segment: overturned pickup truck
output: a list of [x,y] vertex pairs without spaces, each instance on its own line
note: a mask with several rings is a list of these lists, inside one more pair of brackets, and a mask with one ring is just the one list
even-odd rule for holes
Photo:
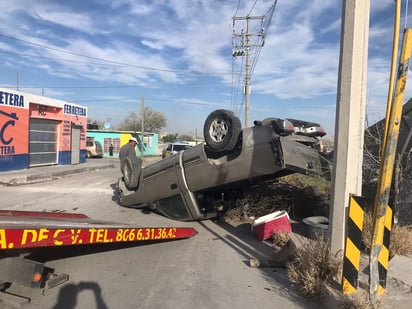
[[139,159],[127,159],[123,178],[119,180],[120,202],[123,206],[139,207],[148,207],[172,219],[184,221],[208,219],[232,207],[235,200],[242,197],[242,189],[253,184],[294,173],[321,174],[321,157],[316,149],[319,142],[318,138],[326,134],[319,124],[275,118],[268,118],[262,121],[255,121],[254,126],[241,129],[241,122],[232,112],[225,110],[216,110],[207,117],[204,126],[205,144],[200,144],[140,169]]

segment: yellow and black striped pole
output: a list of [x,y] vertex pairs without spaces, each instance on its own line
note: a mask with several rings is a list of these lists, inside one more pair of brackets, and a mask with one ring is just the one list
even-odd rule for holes
[[385,226],[391,226],[392,222],[392,210],[388,207],[389,197],[391,187],[395,158],[403,106],[404,99],[404,95],[409,68],[410,56],[412,48],[412,29],[406,29],[404,35],[396,85],[396,89],[392,106],[387,119],[389,116],[388,126],[385,133],[386,141],[383,143],[381,165],[379,174],[377,191],[374,206],[374,224],[369,266],[370,270],[370,295],[373,301],[377,295],[384,295],[386,286],[386,273],[388,266],[389,250],[389,237],[387,237],[388,241],[387,248],[384,246]]
[[377,295],[381,295],[385,294],[386,286],[386,281],[388,268],[389,258],[390,234],[392,227],[393,218],[392,213],[393,213],[392,208],[388,205],[386,209],[384,224],[384,228],[382,246],[378,258],[378,264],[379,282],[377,291]]
[[345,294],[352,294],[356,293],[358,282],[358,276],[360,261],[361,247],[362,233],[364,218],[364,213],[365,205],[363,197],[356,196],[351,194],[349,199],[348,218],[346,228],[346,235],[344,257],[342,275],[342,292]]

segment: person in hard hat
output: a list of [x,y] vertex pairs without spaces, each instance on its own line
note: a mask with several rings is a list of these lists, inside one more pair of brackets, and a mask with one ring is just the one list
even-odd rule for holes
[[137,144],[137,139],[134,137],[130,137],[129,142],[121,147],[119,152],[120,164],[120,169],[123,175],[124,173],[124,166],[126,158],[129,157],[131,158],[136,157],[136,153],[135,148]]

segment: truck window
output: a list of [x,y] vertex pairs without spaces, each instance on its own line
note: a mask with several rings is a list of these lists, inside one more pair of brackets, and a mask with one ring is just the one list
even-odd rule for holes
[[174,145],[173,150],[174,151],[178,151],[176,152],[183,150],[185,150],[191,148],[190,145],[182,145],[178,144],[180,145]]
[[180,194],[171,197],[156,201],[156,208],[163,214],[168,217],[173,219],[180,220],[189,219],[190,216],[186,208],[182,198]]

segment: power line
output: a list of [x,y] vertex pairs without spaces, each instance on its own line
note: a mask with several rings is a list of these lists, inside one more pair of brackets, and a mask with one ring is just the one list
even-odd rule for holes
[[273,15],[275,11],[278,0],[274,0],[274,2],[272,5],[265,14],[264,22],[262,27],[263,29],[264,35],[262,38],[262,43],[258,45],[257,43],[258,47],[256,55],[258,55],[254,58],[252,66],[252,71],[251,75],[253,76],[253,73],[258,60],[265,42],[264,41],[265,39],[268,35],[270,30],[270,26],[272,21]]
[[255,0],[255,1],[252,7],[247,15],[248,16],[250,16],[257,2],[257,0]]
[[81,54],[62,49],[52,47],[36,43],[21,39],[11,36],[0,33],[0,37],[2,37],[26,43],[32,45],[62,53],[99,61],[106,62],[104,63],[97,63],[83,62],[74,60],[53,58],[31,55],[15,53],[11,52],[7,52],[1,51],[4,53],[8,53],[13,54],[24,57],[28,57],[48,59],[56,61],[69,62],[73,62],[90,64],[97,65],[109,65],[123,67],[130,67],[137,68],[145,70],[158,71],[174,73],[179,74],[189,75],[210,76],[229,75],[229,72],[222,72],[213,74],[209,73],[204,73],[186,70],[176,70],[160,68],[149,67],[137,65],[136,64],[124,63],[105,59],[86,55]]
[[143,66],[139,66],[131,64],[114,61],[100,58],[81,54],[62,49],[52,47],[36,43],[11,36],[5,35],[0,33],[0,37],[4,37],[10,39],[26,43],[32,45],[51,50],[67,54],[85,58],[90,59],[106,62],[112,64],[121,66],[136,67],[144,69],[148,69],[155,70],[171,72],[177,72],[174,70],[164,69],[145,67]]
[[[154,102],[158,101],[165,102],[169,102],[177,104],[179,103],[192,105],[213,106],[221,106],[222,104],[207,103],[178,100],[180,101],[173,100],[145,97],[145,101],[149,100],[150,101]],[[109,99],[98,99],[78,100],[68,100],[69,102],[76,103],[97,102],[130,102],[128,101],[135,102],[136,98],[132,97],[134,98],[129,98]]]
[[[136,88],[136,85],[125,85],[103,86],[21,86],[20,84],[19,88],[22,89],[105,89],[128,88]],[[178,88],[200,88],[215,87],[213,88],[222,87],[228,87],[230,86],[219,84],[208,84],[190,85],[187,84],[185,85],[162,86],[161,88],[157,87],[153,87],[153,89],[157,89]],[[8,86],[6,85],[0,85],[0,87],[8,88]]]
[[234,16],[235,18],[237,15],[237,13],[239,9],[240,5],[240,0],[238,0],[238,2],[236,10]]

